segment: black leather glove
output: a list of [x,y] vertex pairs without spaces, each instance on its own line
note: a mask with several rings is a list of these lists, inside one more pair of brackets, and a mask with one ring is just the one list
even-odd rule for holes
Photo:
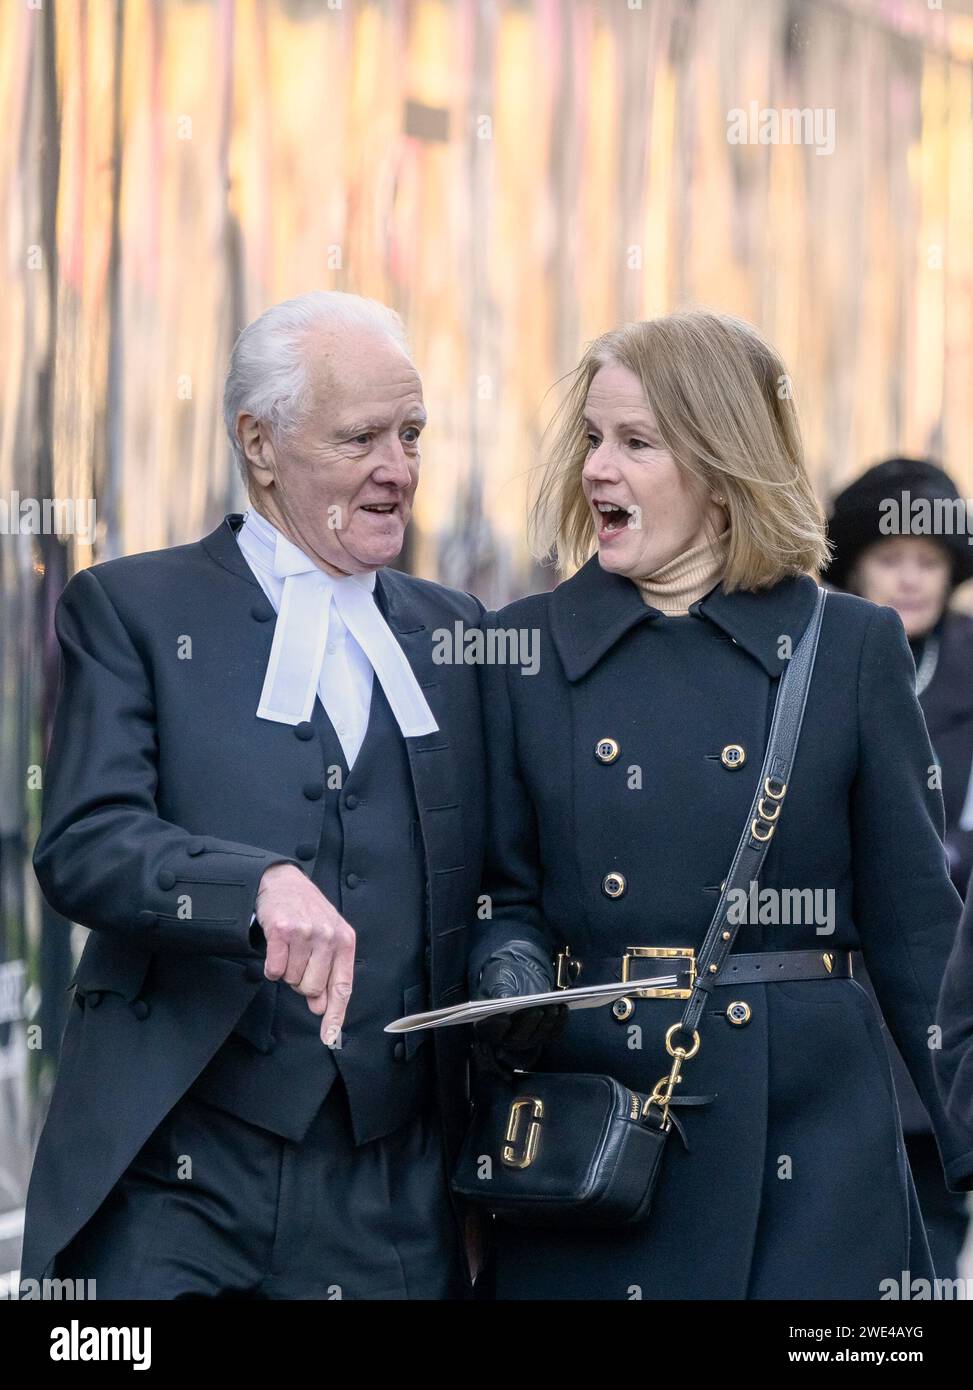
[[[479,1065],[487,1071],[507,1077],[514,1068],[526,1069],[536,1060],[544,1046],[562,1033],[568,1010],[563,1005],[550,1005],[495,1016],[481,1021],[474,1026],[474,1055]],[[548,957],[533,943],[514,939],[489,957],[481,969],[475,996],[479,999],[498,999],[553,990],[556,984],[552,965]]]

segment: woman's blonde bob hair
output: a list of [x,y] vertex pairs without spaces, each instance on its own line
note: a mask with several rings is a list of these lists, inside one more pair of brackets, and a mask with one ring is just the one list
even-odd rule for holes
[[788,576],[820,571],[830,559],[823,511],[814,494],[806,470],[799,424],[787,370],[778,353],[752,326],[737,318],[704,310],[681,311],[606,332],[588,346],[548,430],[552,440],[534,488],[529,525],[532,552],[540,559],[549,559],[554,551],[559,572],[568,573],[589,558],[596,545],[592,516],[582,488],[582,471],[589,449],[584,415],[590,382],[601,367],[622,364],[639,378],[662,440],[675,461],[698,481],[701,499],[709,492],[723,495],[731,529],[723,590],[765,588]]

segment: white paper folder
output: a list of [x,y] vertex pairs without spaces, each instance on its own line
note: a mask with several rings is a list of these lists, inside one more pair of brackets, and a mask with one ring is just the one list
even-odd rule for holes
[[603,1006],[623,997],[639,997],[641,990],[678,987],[680,977],[669,975],[626,982],[613,982],[494,1000],[473,1001],[399,1018],[385,1027],[385,1033],[399,1034],[470,1023],[498,1014],[509,1013],[546,1005],[559,1005],[571,1010]]

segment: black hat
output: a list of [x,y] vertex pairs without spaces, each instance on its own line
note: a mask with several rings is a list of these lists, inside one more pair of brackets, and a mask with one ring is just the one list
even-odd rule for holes
[[[870,467],[834,499],[828,525],[829,538],[834,546],[834,558],[824,578],[837,588],[847,588],[849,576],[861,551],[875,542],[900,534],[924,535],[944,545],[953,560],[953,585],[961,583],[973,576],[973,508],[969,520],[969,532],[964,511],[954,524],[952,508],[945,509],[951,525],[923,529],[922,512],[913,512],[913,505],[916,501],[953,503],[959,499],[957,488],[948,474],[926,459],[893,458]],[[935,520],[935,508],[930,513]]]

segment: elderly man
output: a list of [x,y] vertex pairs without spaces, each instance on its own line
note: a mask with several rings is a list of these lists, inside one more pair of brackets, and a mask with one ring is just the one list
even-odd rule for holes
[[234,347],[223,400],[227,428],[251,504],[196,544],[109,561],[77,574],[63,592],[56,619],[64,676],[46,774],[45,810],[34,862],[45,896],[61,914],[92,929],[79,968],[55,1087],[29,1190],[21,1280],[95,1279],[97,1298],[255,1297],[285,1299],[464,1297],[470,1287],[445,1173],[464,1122],[464,1038],[454,1030],[395,1039],[382,1029],[395,1016],[460,1001],[482,855],[481,730],[476,668],[433,660],[435,630],[482,622],[477,599],[385,568],[399,556],[418,480],[424,399],[397,314],[369,299],[316,292],[271,308],[242,332]]

